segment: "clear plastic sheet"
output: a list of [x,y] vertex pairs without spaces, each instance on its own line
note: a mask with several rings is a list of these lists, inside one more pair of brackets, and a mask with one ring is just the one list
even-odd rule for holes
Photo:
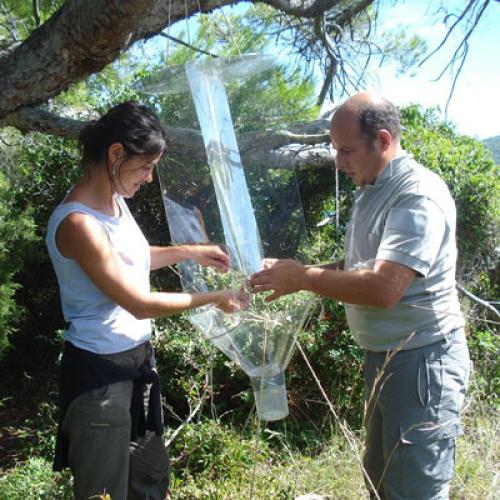
[[[187,64],[183,67],[167,68],[144,83],[144,90],[156,94],[170,94],[175,91],[191,92],[206,150],[206,161],[198,163],[192,158],[167,156],[158,168],[163,198],[172,241],[176,244],[213,242],[223,244],[230,257],[230,272],[223,274],[188,261],[179,266],[183,288],[189,292],[209,291],[227,287],[238,288],[245,285],[247,278],[261,267],[262,257],[300,258],[301,250],[307,243],[303,214],[294,172],[289,170],[275,170],[265,165],[247,167],[242,164],[230,109],[231,95],[225,91],[229,83],[235,95],[245,82],[245,78],[266,72],[273,66],[273,57],[248,55],[237,58],[213,59]],[[250,307],[245,311],[229,315],[210,305],[189,312],[191,323],[251,377],[258,413],[263,420],[277,420],[288,415],[284,373],[293,352],[295,337],[302,327],[307,316],[311,298],[307,293],[297,293],[266,304],[263,294],[253,295]]]

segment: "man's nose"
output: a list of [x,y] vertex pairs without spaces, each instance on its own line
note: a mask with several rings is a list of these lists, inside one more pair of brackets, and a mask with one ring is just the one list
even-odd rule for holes
[[345,162],[338,154],[335,159],[335,166],[337,170],[342,171],[345,169]]

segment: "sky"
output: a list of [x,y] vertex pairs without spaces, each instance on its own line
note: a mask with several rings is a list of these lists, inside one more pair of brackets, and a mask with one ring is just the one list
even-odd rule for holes
[[[480,22],[470,39],[469,53],[448,109],[448,120],[454,123],[458,132],[482,139],[500,134],[500,2],[491,1]],[[405,76],[397,77],[393,66],[385,66],[377,70],[378,84],[373,88],[398,105],[413,103],[419,103],[426,107],[439,106],[443,114],[452,82],[450,76],[446,75],[439,81],[433,82],[445,66],[456,47],[458,36],[448,42],[443,49],[419,69],[415,77]],[[380,4],[381,8],[379,22],[381,27],[395,27],[404,25],[409,33],[416,33],[427,40],[430,49],[437,47],[446,33],[446,26],[435,19],[442,19],[443,15],[433,16],[442,2],[438,0],[410,0],[394,2],[390,0],[381,0]],[[456,12],[468,3],[463,0],[444,2],[448,5],[456,6]]]

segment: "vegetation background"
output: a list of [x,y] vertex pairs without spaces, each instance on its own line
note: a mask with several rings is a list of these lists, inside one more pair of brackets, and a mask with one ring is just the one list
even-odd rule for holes
[[[293,498],[311,491],[329,498],[362,498],[366,495],[358,459],[362,451],[363,384],[362,377],[362,352],[350,336],[341,305],[327,299],[316,305],[298,341],[336,412],[333,416],[302,355],[297,349],[286,374],[291,415],[284,421],[263,424],[256,420],[249,379],[191,327],[185,315],[154,322],[155,343],[168,425],[167,440],[183,425],[170,446],[172,461],[172,490],[174,498]],[[43,241],[49,215],[80,173],[78,145],[73,141],[8,128],[0,129],[0,370],[0,499],[71,498],[70,475],[50,472],[57,414],[57,370],[64,326],[55,278]],[[422,163],[440,174],[449,186],[457,203],[459,259],[457,282],[493,305],[500,300],[498,245],[500,185],[499,168],[482,142],[456,133],[453,126],[440,120],[436,111],[414,105],[400,109],[404,126],[403,147]],[[461,295],[463,309],[467,317],[467,333],[475,368],[464,414],[466,431],[459,444],[452,498],[494,498],[498,476],[498,396],[500,376],[496,359],[499,350],[498,319],[492,311]],[[135,84],[166,63],[181,63],[198,56],[183,46],[154,60],[146,60],[138,49],[123,55],[118,61],[52,100],[49,106],[85,117],[98,115],[117,102],[136,98],[156,108],[170,125],[193,126],[196,117],[187,114],[185,98],[142,95]],[[348,179],[340,178],[338,207],[335,202],[335,174],[330,168],[320,167],[291,174],[268,171],[262,175],[280,175],[300,190],[310,245],[306,259],[310,262],[323,262],[341,256],[353,187]],[[265,82],[250,81],[234,90],[236,105],[232,110],[248,128],[258,121],[261,126],[277,127],[318,116],[312,77],[285,67]],[[195,45],[207,50],[217,50],[226,55],[237,52],[233,44],[221,44],[211,24],[231,23],[244,51],[261,50],[265,44],[263,33],[250,28],[253,22],[272,24],[265,9],[257,8],[244,14],[200,20]],[[168,229],[157,181],[132,199],[131,208],[151,244],[169,244]],[[180,290],[177,274],[168,269],[152,276],[155,288]],[[280,118],[268,111],[276,102],[289,108]],[[399,51],[408,51],[408,46],[400,39]]]
[[485,146],[492,152],[493,159],[498,166],[500,163],[500,135],[496,135],[498,136],[489,137],[485,139],[482,141]]

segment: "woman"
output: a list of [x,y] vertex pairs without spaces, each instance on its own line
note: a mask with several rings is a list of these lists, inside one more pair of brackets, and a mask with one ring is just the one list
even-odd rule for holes
[[[228,256],[216,245],[150,247],[130,213],[124,199],[133,197],[143,184],[152,181],[153,171],[166,149],[165,133],[157,117],[147,107],[134,103],[124,103],[113,108],[96,122],[83,130],[80,137],[84,174],[53,213],[49,221],[46,242],[58,279],[64,316],[70,325],[65,335],[65,346],[61,364],[61,414],[54,467],[57,471],[68,465],[73,472],[75,499],[86,499],[105,491],[115,500],[142,498],[164,499],[168,488],[168,459],[161,436],[162,424],[158,382],[150,339],[151,331],[150,318],[166,316],[211,303],[228,313],[245,307],[247,298],[243,293],[229,290],[198,294],[150,292],[149,271],[188,259],[224,270],[228,267]],[[148,402],[147,420],[143,406],[144,401]]]

